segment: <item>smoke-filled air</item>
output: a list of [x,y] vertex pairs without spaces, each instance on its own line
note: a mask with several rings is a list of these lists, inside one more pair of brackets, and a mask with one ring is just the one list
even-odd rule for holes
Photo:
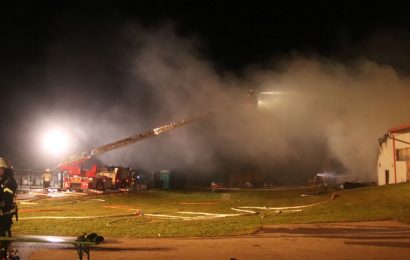
[[[127,166],[149,170],[174,169],[196,177],[208,180],[213,179],[230,183],[250,175],[255,182],[271,182],[277,184],[303,184],[317,172],[328,170],[343,174],[353,174],[357,180],[375,180],[377,175],[376,162],[378,150],[378,139],[390,128],[410,121],[408,112],[410,108],[410,80],[406,75],[398,74],[393,67],[360,57],[343,63],[333,59],[308,54],[288,55],[278,58],[266,57],[267,62],[262,66],[255,64],[239,72],[216,69],[213,63],[203,55],[201,41],[195,37],[177,36],[174,26],[146,29],[140,26],[129,26],[106,34],[99,32],[89,33],[86,28],[74,34],[56,35],[45,48],[44,70],[31,72],[32,78],[23,84],[33,84],[41,88],[40,92],[18,97],[20,104],[16,110],[30,119],[17,123],[20,130],[16,152],[20,155],[15,164],[26,168],[53,167],[64,157],[178,120],[211,111],[212,116],[156,137],[98,156],[103,164]],[[45,155],[38,145],[39,136],[47,129],[57,126],[64,129],[72,140],[64,155]],[[256,108],[245,105],[249,89],[254,90],[259,102]]]

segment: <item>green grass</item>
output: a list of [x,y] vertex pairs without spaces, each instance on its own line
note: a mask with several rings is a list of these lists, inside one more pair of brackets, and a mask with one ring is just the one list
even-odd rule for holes
[[[213,236],[226,236],[250,234],[256,231],[264,225],[290,223],[309,223],[351,221],[396,220],[410,224],[410,184],[398,184],[400,185],[377,186],[356,189],[337,191],[338,197],[334,200],[330,200],[331,192],[325,192],[316,196],[299,196],[309,192],[309,190],[259,190],[223,191],[148,191],[124,194],[83,196],[74,198],[39,199],[33,202],[38,204],[19,204],[21,218],[44,216],[102,216],[130,214],[139,209],[144,212],[144,216],[124,217],[112,217],[88,219],[22,219],[14,224],[13,228],[14,234],[51,235],[65,235],[76,236],[83,233],[95,232],[105,236],[122,237],[190,236],[200,237]],[[182,211],[228,214],[239,213],[230,209],[248,206],[269,207],[299,206],[322,202],[323,203],[308,208],[304,208],[302,212],[294,213],[279,213],[273,210],[256,210],[259,214],[253,215],[200,220],[163,219],[146,215],[150,214],[160,214],[178,216],[192,216],[178,213]],[[112,226],[106,226],[110,221]],[[95,199],[104,199],[100,201]]]

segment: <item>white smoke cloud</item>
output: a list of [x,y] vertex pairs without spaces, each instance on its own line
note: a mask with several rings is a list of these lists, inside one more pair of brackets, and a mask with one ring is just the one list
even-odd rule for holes
[[[50,50],[47,78],[48,99],[26,106],[37,116],[26,124],[33,128],[41,121],[36,119],[52,114],[54,118],[64,118],[64,125],[78,135],[77,145],[78,151],[107,143],[193,115],[209,111],[216,112],[213,118],[181,128],[167,134],[99,156],[106,164],[123,165],[147,169],[178,168],[210,174],[215,173],[255,172],[276,179],[284,179],[289,182],[302,182],[321,169],[324,160],[329,157],[342,163],[347,171],[363,179],[376,179],[377,140],[389,128],[409,121],[409,79],[398,75],[392,67],[380,64],[364,58],[358,58],[346,63],[315,56],[295,56],[273,61],[271,67],[259,68],[255,65],[240,73],[215,71],[213,64],[204,58],[198,50],[199,41],[176,36],[173,25],[147,31],[139,26],[130,26],[117,35],[119,42],[126,41],[124,45],[119,44],[107,45],[108,55],[105,49],[86,55],[87,71],[74,65],[82,62],[83,51],[77,52],[59,41],[57,55]],[[248,89],[255,89],[264,105],[255,110],[242,108]],[[89,50],[97,42],[87,41],[84,48]],[[104,62],[105,55],[116,58],[112,61]],[[273,91],[275,95],[260,94]],[[81,41],[75,46],[82,46]]]
[[[284,163],[294,160],[299,161],[302,172],[307,160],[316,160],[315,165],[321,165],[327,156],[337,159],[346,167],[348,172],[355,174],[361,179],[375,179],[375,161],[377,153],[377,139],[390,127],[408,121],[407,109],[410,107],[406,101],[410,94],[408,79],[398,76],[392,67],[361,58],[346,64],[318,57],[291,57],[272,64],[272,69],[259,70],[254,67],[250,69],[241,77],[234,77],[230,74],[217,74],[209,63],[200,56],[196,51],[194,42],[176,37],[170,28],[147,34],[136,58],[136,75],[148,85],[156,96],[158,103],[158,112],[174,118],[192,111],[197,112],[222,107],[229,109],[219,114],[210,132],[203,134],[200,128],[197,133],[190,131],[183,141],[175,139],[172,147],[181,152],[182,158],[190,158],[191,166],[197,164],[204,153],[222,153],[224,157],[230,157],[239,164],[251,161],[258,165],[273,161]],[[276,91],[282,94],[273,97],[259,96],[269,108],[251,112],[238,108],[239,101],[243,100],[245,91],[252,88],[260,92],[267,91]],[[325,144],[325,151],[314,151]],[[196,155],[194,147],[202,147]],[[193,140],[199,141],[194,146],[190,146]]]

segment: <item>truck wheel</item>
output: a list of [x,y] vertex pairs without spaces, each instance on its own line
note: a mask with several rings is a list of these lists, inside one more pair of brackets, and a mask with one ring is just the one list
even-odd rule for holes
[[104,191],[105,189],[104,188],[104,184],[101,180],[99,181],[98,181],[96,185],[96,189],[100,191]]

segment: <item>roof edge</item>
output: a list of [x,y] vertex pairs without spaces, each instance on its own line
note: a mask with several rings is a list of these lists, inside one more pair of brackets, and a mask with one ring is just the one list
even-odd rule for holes
[[407,123],[396,127],[394,127],[389,129],[388,132],[391,133],[401,132],[407,130],[409,130],[410,132],[410,122]]

